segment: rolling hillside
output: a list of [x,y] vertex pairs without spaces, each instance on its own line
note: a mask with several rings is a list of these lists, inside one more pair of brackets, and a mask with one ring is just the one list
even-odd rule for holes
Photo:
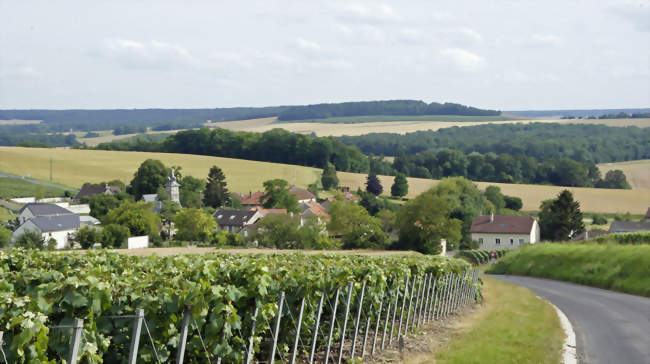
[[603,177],[608,170],[618,169],[623,171],[632,189],[641,189],[650,190],[650,160],[646,159],[647,160],[640,160],[623,162],[613,163],[604,163],[598,165]]
[[[182,166],[184,174],[199,177],[205,177],[210,167],[216,164],[224,170],[231,191],[244,192],[261,190],[263,181],[274,178],[283,178],[294,184],[304,187],[320,178],[320,170],[316,168],[214,157],[176,154],[102,151],[86,150],[0,147],[0,171],[21,175],[30,176],[37,179],[48,180],[50,156],[53,160],[54,182],[78,188],[85,182],[99,182],[117,178],[128,183],[141,162],[149,158],[159,159],[169,166],[174,165]],[[586,188],[569,188],[581,204],[583,211],[615,213],[628,211],[635,214],[645,213],[650,203],[650,190],[613,190]],[[496,185],[501,187],[503,193],[521,197],[524,204],[523,210],[537,210],[541,201],[555,197],[564,187],[489,183],[478,182],[479,187],[484,188],[488,185]],[[409,197],[415,196],[435,185],[438,181],[425,179],[409,178]],[[364,185],[366,175],[361,174],[339,172],[341,184],[355,189]],[[394,177],[380,176],[385,191],[389,191]]]

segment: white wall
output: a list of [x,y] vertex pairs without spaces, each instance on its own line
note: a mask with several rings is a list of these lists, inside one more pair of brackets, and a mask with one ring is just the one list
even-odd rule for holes
[[[529,234],[513,234],[497,233],[493,234],[487,233],[472,233],[471,237],[473,241],[484,242],[479,245],[478,249],[485,250],[497,250],[514,249],[518,248],[522,245],[531,243],[531,237],[533,233]],[[497,239],[500,239],[500,244],[496,243]],[[513,243],[511,245],[511,239],[513,239]]]
[[90,212],[90,208],[88,204],[81,204],[77,205],[69,205],[68,207],[64,207],[73,213],[76,214],[89,214]]
[[130,249],[148,248],[149,237],[147,236],[140,236],[136,237],[129,237],[127,243],[127,248]]
[[[70,230],[65,230],[53,232],[42,232],[41,235],[45,240],[47,244],[48,239],[54,238],[57,242],[56,249],[62,249],[66,247],[69,240],[69,236],[72,236],[77,231],[74,229]],[[12,235],[12,242],[16,241],[20,235],[29,230],[36,231],[40,233],[40,229],[34,224],[29,220],[14,231]]]

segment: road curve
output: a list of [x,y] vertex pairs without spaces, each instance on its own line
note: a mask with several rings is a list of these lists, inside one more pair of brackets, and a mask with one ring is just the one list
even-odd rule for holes
[[552,280],[519,276],[489,275],[497,279],[529,288],[537,294],[553,303],[564,312],[573,325],[576,335],[578,358],[579,363],[594,364],[650,364],[650,298],[621,293],[570,283]]

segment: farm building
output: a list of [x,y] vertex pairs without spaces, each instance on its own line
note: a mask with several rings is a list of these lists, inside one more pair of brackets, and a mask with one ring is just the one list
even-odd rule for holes
[[514,249],[526,244],[533,244],[539,242],[540,238],[540,230],[538,222],[535,218],[528,216],[498,215],[479,216],[474,219],[470,231],[472,240],[479,243],[479,249],[486,250],[491,250]]
[[96,195],[101,194],[105,194],[114,195],[120,193],[120,188],[106,184],[104,186],[98,185],[89,184],[87,183],[82,186],[81,190],[77,193],[73,199],[73,202],[80,202],[84,198],[90,198]]
[[617,233],[640,232],[650,232],[650,221],[647,220],[645,221],[636,222],[632,221],[613,221],[610,226],[609,233]]
[[18,237],[27,231],[35,231],[41,234],[43,238],[46,242],[52,239],[56,239],[56,249],[62,249],[66,247],[76,231],[80,228],[80,216],[73,214],[67,214],[65,215],[55,215],[37,216],[28,220],[21,225],[13,232],[12,241],[16,241]]
[[239,233],[246,226],[254,224],[263,217],[262,213],[257,210],[231,210],[219,209],[213,214],[219,230],[235,233]]
[[35,217],[40,216],[49,216],[66,215],[70,215],[74,213],[69,210],[55,204],[43,203],[29,203],[24,206],[18,211],[19,216],[18,217],[19,221],[21,224]]

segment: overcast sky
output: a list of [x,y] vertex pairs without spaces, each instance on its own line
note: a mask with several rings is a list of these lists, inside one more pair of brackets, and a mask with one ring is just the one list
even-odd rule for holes
[[387,1],[198,1],[0,0],[0,108],[184,108],[280,105],[382,99],[420,99],[425,101],[454,102],[501,110],[528,109],[650,107],[650,0],[525,1],[521,0]]

